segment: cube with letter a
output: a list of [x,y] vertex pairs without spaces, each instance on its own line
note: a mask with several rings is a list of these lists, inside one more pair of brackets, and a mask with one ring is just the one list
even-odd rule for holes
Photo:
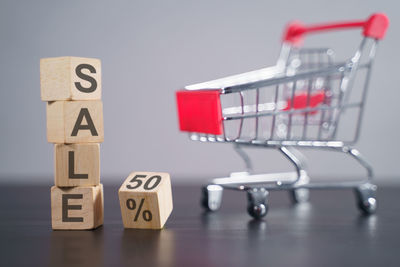
[[125,228],[138,228],[161,229],[165,223],[172,211],[173,207],[171,185],[169,173],[145,172],[132,172],[119,189],[119,197],[123,224]]
[[47,103],[47,140],[51,143],[98,143],[103,142],[104,138],[103,119],[103,108],[102,101],[98,100],[93,100],[89,101],[56,101]]
[[103,210],[104,206],[103,199],[103,188],[102,184],[95,186],[66,187],[64,188],[53,186],[51,189],[51,206],[52,228],[56,230],[82,230],[93,229],[103,224]]
[[92,58],[70,57],[56,57],[54,58],[44,58],[40,60],[40,72],[41,94],[41,100],[46,101],[73,100],[101,100],[101,63],[99,59]]

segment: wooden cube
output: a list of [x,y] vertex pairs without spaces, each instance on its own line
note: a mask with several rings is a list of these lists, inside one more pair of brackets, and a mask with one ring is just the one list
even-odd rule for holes
[[99,59],[91,58],[69,57],[56,57],[54,58],[44,58],[40,60],[41,99],[44,101],[71,100],[101,100],[101,63]]
[[82,230],[93,229],[103,224],[103,211],[104,207],[103,198],[103,185],[100,184],[96,186],[87,186],[66,188],[62,188],[54,186],[51,189],[51,205],[52,227],[55,230]]
[[89,143],[85,144],[54,144],[55,185],[61,187],[82,186],[87,185],[91,186],[100,184],[100,145],[97,143]]
[[53,143],[98,143],[103,142],[104,138],[103,119],[103,106],[101,101],[97,100],[91,101],[56,101],[47,103],[47,141]]
[[139,228],[162,229],[165,223],[172,211],[173,207],[171,185],[169,173],[143,172],[132,172],[122,185],[118,191],[123,224],[125,228]]

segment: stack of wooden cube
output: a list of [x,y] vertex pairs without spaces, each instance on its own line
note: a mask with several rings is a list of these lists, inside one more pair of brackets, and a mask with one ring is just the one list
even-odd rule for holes
[[103,224],[103,187],[100,183],[100,143],[104,140],[103,117],[103,107],[101,99],[101,64],[100,59],[71,57],[58,57],[40,59],[41,99],[47,102],[47,141],[54,144],[54,171],[55,185],[51,189],[51,206],[52,228],[69,230],[78,229],[93,229]]

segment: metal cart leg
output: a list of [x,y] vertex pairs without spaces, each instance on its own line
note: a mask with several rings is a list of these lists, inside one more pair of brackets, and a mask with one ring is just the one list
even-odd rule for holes
[[368,215],[376,212],[377,207],[376,192],[377,186],[369,183],[367,183],[358,187],[354,190],[355,192],[358,207],[363,213]]
[[235,144],[234,147],[234,149],[242,159],[243,160],[245,164],[246,170],[249,173],[251,173],[253,169],[251,160],[247,154],[242,148],[239,144]]
[[266,189],[262,188],[253,188],[247,191],[248,203],[247,211],[253,218],[258,219],[259,219],[263,217],[267,214],[268,210],[268,197],[269,193]]
[[220,208],[222,200],[223,191],[223,187],[218,185],[214,185],[212,184],[210,185],[204,186],[202,190],[202,198],[201,203],[203,207],[204,208],[209,211],[216,211]]
[[357,205],[360,210],[365,214],[372,214],[376,212],[377,208],[377,201],[376,194],[377,186],[372,183],[373,175],[373,171],[372,167],[361,154],[357,149],[345,146],[338,148],[336,148],[352,157],[362,166],[366,169],[367,173],[367,180],[365,183],[361,184],[354,189]]
[[292,202],[292,203],[296,204],[301,203],[308,202],[309,198],[309,189],[303,188],[298,188],[300,189],[289,190],[289,196]]
[[[299,185],[307,184],[309,181],[309,179],[305,169],[305,157],[296,149],[292,147],[280,147],[279,149],[285,156],[287,158],[293,163],[296,169],[297,175],[298,173],[298,178],[294,185],[294,186]],[[294,204],[306,202],[309,200],[309,189],[303,188],[299,188],[297,189],[293,189],[289,190],[289,194],[290,198]]]

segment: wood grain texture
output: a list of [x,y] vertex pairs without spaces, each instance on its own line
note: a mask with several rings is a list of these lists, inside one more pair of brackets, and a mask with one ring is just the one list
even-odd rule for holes
[[90,143],[86,144],[54,144],[54,165],[55,169],[54,173],[55,185],[60,187],[83,186],[87,185],[91,186],[100,184],[100,145],[97,143]]
[[44,58],[40,60],[41,100],[46,101],[71,100],[100,100],[101,98],[102,85],[101,78],[101,63],[99,59],[92,58],[70,57],[57,57],[53,58]]
[[146,172],[134,172],[129,175],[118,191],[123,224],[125,228],[162,229],[173,209],[173,204],[170,177],[168,173]]
[[46,113],[47,119],[46,117],[47,131],[47,138],[48,142],[53,143],[65,143],[64,116],[65,118],[64,111],[64,101],[55,101],[53,102],[48,102],[46,105]]
[[[92,100],[90,101],[56,101],[47,103],[47,140],[51,143],[99,143],[103,142],[104,138],[103,109],[102,101],[98,100]],[[83,127],[74,134],[73,131],[76,125],[77,123]],[[91,129],[84,129],[88,125],[94,125],[95,134]],[[90,118],[90,122],[86,120]]]
[[51,189],[51,206],[52,228],[55,230],[84,230],[93,229],[103,224],[103,212],[104,208],[103,193],[103,185],[100,184],[96,186],[87,186],[64,188],[53,186]]

